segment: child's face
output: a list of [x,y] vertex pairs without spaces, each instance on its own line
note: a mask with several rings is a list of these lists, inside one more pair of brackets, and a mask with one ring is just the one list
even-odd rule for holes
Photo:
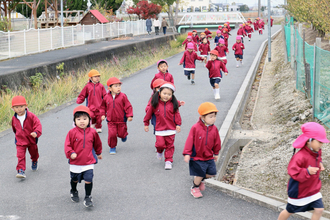
[[236,40],[237,43],[240,43],[242,41],[240,40]]
[[195,32],[193,32],[194,37],[197,33]]
[[192,39],[191,38],[187,38],[187,40],[189,43]]
[[100,81],[100,76],[93,76],[92,78],[91,76],[91,81],[96,84],[97,83],[101,82]]
[[313,149],[314,151],[318,152],[321,148],[323,144],[324,143],[317,141],[319,140],[313,140],[310,142],[308,142],[309,147]]
[[203,38],[207,35],[203,34],[202,33],[201,38]]
[[113,94],[111,95],[118,94],[121,92],[121,85],[119,82],[118,84],[114,84],[109,87],[109,91]]
[[188,49],[188,51],[190,54],[193,50],[194,49]]
[[80,117],[75,118],[75,122],[76,126],[83,129],[87,128],[87,127],[89,123],[89,117],[85,115],[81,115]]
[[172,90],[168,88],[164,88],[160,93],[160,97],[161,101],[166,102],[170,100],[172,98],[173,92]]
[[18,116],[23,116],[25,113],[25,111],[27,107],[27,105],[22,105],[18,106],[13,106],[12,109],[13,109],[15,113],[17,113]]
[[162,73],[166,73],[168,69],[168,65],[166,63],[162,63],[158,66],[158,70],[162,72]]
[[224,46],[224,44],[219,43],[219,46]]
[[217,56],[213,54],[211,54],[211,57],[210,57],[212,61],[216,60],[217,58]]
[[204,45],[205,44],[207,43],[207,39],[205,37],[203,40]]
[[221,35],[221,33],[218,33],[217,36],[220,37]]
[[214,112],[203,116],[201,116],[201,119],[208,125],[213,125],[215,123],[216,119],[216,112],[215,114]]

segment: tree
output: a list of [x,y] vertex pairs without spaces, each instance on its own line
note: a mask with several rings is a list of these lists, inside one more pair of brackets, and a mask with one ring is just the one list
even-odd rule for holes
[[31,2],[27,2],[26,0],[22,0],[26,3],[27,6],[31,8],[34,19],[34,23],[35,29],[39,28],[37,26],[37,10],[39,6],[41,0],[34,0]]
[[261,11],[265,11],[266,10],[266,6],[261,6]]
[[[173,14],[173,5],[175,1],[176,3],[176,0],[152,0],[152,2],[161,6],[165,11],[166,13],[167,11],[168,17],[171,20],[169,21],[174,21]],[[176,12],[178,9],[177,7]]]
[[248,5],[244,4],[245,5],[241,5],[239,10],[242,11],[249,11],[249,9]]
[[161,11],[161,6],[151,3],[150,3],[147,1],[141,1],[137,3],[136,6],[132,6],[127,9],[127,13],[130,14],[135,14],[137,15],[139,19],[146,19],[149,17],[155,18]]

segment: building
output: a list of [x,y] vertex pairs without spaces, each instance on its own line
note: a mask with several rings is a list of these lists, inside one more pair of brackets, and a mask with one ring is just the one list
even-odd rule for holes
[[80,21],[79,23],[82,24],[86,25],[90,25],[100,23],[108,23],[109,21],[97,10],[89,10],[85,15]]

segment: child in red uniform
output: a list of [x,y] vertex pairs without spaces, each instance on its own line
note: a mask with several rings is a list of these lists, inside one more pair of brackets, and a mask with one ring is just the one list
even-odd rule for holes
[[153,88],[153,82],[157,79],[164,79],[162,80],[166,81],[170,82],[174,84],[174,80],[172,75],[168,72],[168,64],[166,60],[162,59],[157,62],[157,68],[159,71],[154,77],[152,80],[150,86],[152,90]]
[[228,29],[228,33],[231,31],[230,22],[228,21],[223,25]]
[[191,188],[191,193],[195,198],[199,198],[203,196],[201,192],[205,190],[205,185],[202,181],[205,179],[210,178],[216,175],[216,166],[215,162],[217,161],[219,152],[221,148],[221,142],[218,129],[214,124],[216,120],[216,115],[218,111],[215,105],[209,102],[205,102],[200,105],[198,109],[200,116],[199,121],[195,124],[192,127],[187,138],[183,152],[185,162],[189,163],[190,176],[194,176],[193,185]]
[[206,35],[203,31],[200,35],[201,37],[200,38],[200,42],[202,42],[205,37],[207,40],[207,42],[210,46],[210,43],[208,39],[210,37],[206,36]]
[[215,47],[217,48],[213,49],[218,51],[218,59],[222,61],[225,65],[227,64],[227,60],[226,56],[229,52],[227,46],[226,48],[224,39],[220,39],[219,42],[218,46]]
[[243,29],[243,24],[241,24],[240,23],[239,28],[237,32],[237,36],[240,36],[242,41],[243,41],[243,37],[244,38],[246,34],[244,28]]
[[212,35],[211,37],[212,33],[212,32],[209,31],[208,28],[207,29],[206,27],[204,32],[208,38],[212,38]]
[[288,203],[285,210],[280,213],[278,220],[287,220],[293,213],[314,210],[311,220],[317,220],[321,218],[324,208],[320,191],[321,187],[320,172],[325,170],[321,159],[322,152],[321,148],[324,143],[330,143],[326,136],[326,132],[323,126],[314,122],[309,122],[302,125],[301,128],[303,134],[298,137],[293,143],[294,153],[296,148],[301,148],[300,151],[292,156],[288,166],[288,174],[291,176],[287,186],[288,194]]
[[222,35],[225,41],[225,46],[228,47],[228,41],[229,37],[228,30],[229,29],[225,28],[224,27]]
[[258,18],[256,18],[253,24],[254,26],[254,30],[257,31],[259,30],[259,23]]
[[174,150],[174,144],[175,134],[181,132],[181,117],[178,109],[179,105],[177,100],[173,93],[175,92],[175,86],[170,83],[164,83],[160,88],[160,90],[153,95],[151,103],[151,108],[149,108],[144,118],[144,128],[147,133],[149,130],[149,122],[154,113],[156,118],[155,127],[156,142],[155,146],[157,149],[157,159],[162,160],[162,154],[165,149],[164,157],[165,155],[165,169],[168,170],[172,169],[173,158]]
[[193,51],[194,49],[194,45],[193,43],[189,43],[187,47],[187,49],[184,53],[182,58],[180,61],[179,65],[181,65],[183,64],[184,69],[184,73],[187,77],[189,81],[190,79],[190,74],[191,76],[191,84],[193,85],[195,84],[194,80],[195,72],[195,61],[198,60],[206,60],[206,58],[203,58],[199,56]]
[[110,148],[110,154],[114,155],[116,152],[117,140],[117,136],[122,139],[122,142],[126,142],[128,133],[127,132],[127,121],[133,121],[133,109],[131,104],[125,94],[121,92],[121,86],[122,82],[116,77],[111,77],[107,82],[109,92],[104,98],[100,107],[100,113],[102,121],[106,118],[108,123],[108,144]]
[[106,91],[104,87],[100,82],[100,74],[97,70],[93,69],[88,73],[89,79],[89,81],[80,93],[77,99],[77,104],[81,104],[82,103],[87,99],[86,105],[87,105],[91,112],[90,116],[92,120],[92,128],[95,128],[98,133],[102,133],[102,122],[100,114],[99,116],[99,111],[98,109],[101,104],[103,98],[106,94]]
[[187,40],[185,44],[183,44],[181,45],[185,45],[185,50],[187,50],[187,46],[189,43],[193,43],[194,46],[194,51],[197,51],[197,47],[195,43],[193,42],[192,37],[193,36],[188,36],[186,40]]
[[204,38],[202,43],[199,46],[200,56],[206,58],[207,58],[208,55],[210,51],[210,46],[207,42],[207,40],[208,39]]
[[245,48],[243,43],[241,43],[241,37],[239,36],[236,37],[236,42],[233,46],[232,49],[236,52],[234,53],[236,60],[236,67],[238,68],[240,64],[243,65],[243,51]]
[[32,171],[36,171],[38,168],[38,158],[39,158],[37,142],[42,133],[42,126],[37,116],[32,113],[28,111],[27,106],[26,99],[22,96],[15,96],[12,100],[12,108],[15,113],[12,119],[12,128],[15,135],[15,141],[17,153],[18,163],[16,168],[17,172],[16,178],[26,178],[25,172],[26,168],[26,160],[25,158],[26,150],[28,150],[31,156],[32,163],[31,167]]
[[199,39],[200,41],[198,34],[197,36],[197,32],[198,31],[194,30],[192,32],[192,39],[194,43],[195,41],[195,44],[199,44]]
[[251,36],[252,34],[251,33],[253,32],[253,28],[249,25],[251,24],[249,22],[248,25],[246,25],[247,34],[250,42],[251,40]]
[[248,19],[247,23],[251,25],[252,23],[251,18],[248,18]]
[[98,159],[102,159],[102,143],[97,133],[94,129],[90,128],[90,111],[88,107],[84,106],[78,106],[73,111],[75,127],[69,131],[66,137],[65,144],[64,148],[66,157],[69,159],[70,168],[71,184],[71,200],[74,202],[79,202],[79,198],[77,188],[77,183],[84,179],[85,182],[85,195],[84,204],[87,208],[93,206],[91,194],[93,181],[93,175],[94,164],[96,164]]
[[263,33],[264,27],[264,23],[262,18],[259,23],[259,35],[262,35]]
[[221,70],[225,72],[225,75],[229,74],[225,64],[221,61],[217,59],[219,55],[217,50],[212,50],[210,53],[211,57],[211,61],[210,59],[205,66],[209,71],[209,73],[210,83],[213,89],[215,98],[217,100],[221,99],[220,98],[220,93],[219,84],[221,81],[222,75]]

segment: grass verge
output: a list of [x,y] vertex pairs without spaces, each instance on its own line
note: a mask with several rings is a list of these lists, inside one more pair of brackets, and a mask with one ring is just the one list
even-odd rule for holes
[[14,113],[11,107],[11,101],[14,96],[21,95],[25,97],[30,111],[37,115],[41,114],[67,102],[78,96],[83,87],[88,83],[88,78],[87,74],[90,69],[97,69],[101,74],[101,83],[105,85],[108,78],[115,76],[120,78],[122,77],[126,77],[137,71],[149,66],[161,59],[172,56],[184,50],[180,46],[184,38],[186,37],[178,36],[176,41],[171,41],[169,46],[165,46],[160,48],[154,48],[150,51],[138,52],[129,54],[126,58],[119,58],[115,57],[111,60],[106,60],[79,70],[76,72],[65,72],[63,66],[58,68],[59,72],[59,77],[54,79],[45,79],[42,73],[38,73],[30,79],[31,88],[24,87],[16,91],[12,91],[6,88],[2,88],[0,91],[0,132],[10,128],[11,124],[11,119]]

